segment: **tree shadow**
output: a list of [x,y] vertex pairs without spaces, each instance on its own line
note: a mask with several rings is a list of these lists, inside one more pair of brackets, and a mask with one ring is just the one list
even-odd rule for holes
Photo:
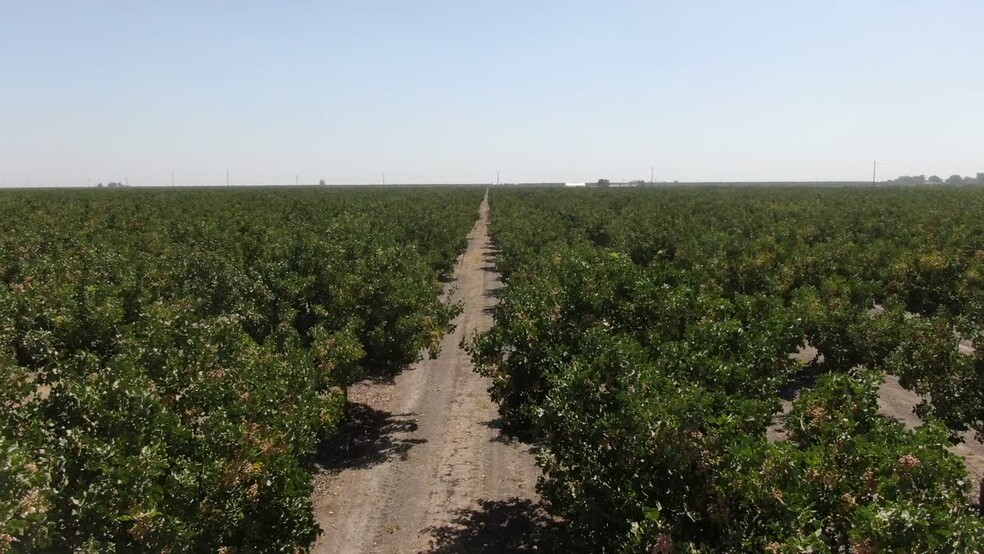
[[766,437],[773,442],[786,440],[789,434],[787,422],[793,404],[799,397],[802,391],[814,389],[820,375],[814,362],[811,362],[790,375],[787,379],[778,389],[778,396],[783,402],[782,406],[779,411],[773,414],[772,420],[766,430]]
[[500,286],[492,287],[482,293],[485,298],[496,299],[496,302],[490,303],[486,305],[482,308],[482,313],[488,315],[493,315],[495,312],[498,305],[498,300],[501,299],[505,292],[505,287],[501,285]]
[[311,461],[316,468],[328,473],[333,474],[349,468],[369,468],[392,459],[406,459],[409,451],[413,446],[426,442],[425,439],[413,438],[405,436],[417,429],[417,413],[393,414],[360,403],[353,403],[348,406],[345,421],[337,432],[320,443]]
[[420,553],[440,554],[449,553],[500,553],[542,551],[554,542],[549,538],[558,529],[558,523],[547,514],[542,504],[528,499],[513,498],[501,501],[481,500],[476,508],[456,511],[451,522],[442,526],[432,527],[425,530],[432,538],[431,547]]
[[482,253],[483,259],[486,263],[492,264],[494,265],[497,260],[499,249],[491,247],[489,247]]
[[505,286],[500,285],[496,287],[492,287],[483,293],[485,297],[496,298],[501,298],[504,293]]
[[396,377],[406,369],[394,373],[382,371],[368,371],[361,376],[360,383],[375,386],[386,386],[395,384]]
[[501,416],[482,424],[496,431],[495,435],[490,441],[509,445],[520,444],[531,451],[538,450],[536,438],[529,429],[522,429],[513,425],[509,425]]
[[819,374],[813,367],[807,366],[802,370],[792,375],[779,389],[778,393],[781,398],[786,401],[792,402],[796,400],[802,390],[812,390],[816,385]]

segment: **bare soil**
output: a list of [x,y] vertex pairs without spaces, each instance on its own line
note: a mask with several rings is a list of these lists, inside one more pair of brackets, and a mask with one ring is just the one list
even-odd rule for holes
[[488,394],[489,381],[475,373],[468,354],[461,348],[462,340],[491,327],[496,290],[501,286],[488,233],[488,202],[484,200],[451,284],[451,298],[463,303],[463,313],[457,318],[455,331],[444,338],[438,359],[424,360],[389,381],[369,380],[350,389],[351,419],[339,438],[325,446],[315,484],[315,516],[323,532],[313,551],[326,553],[451,552],[506,552],[532,549],[532,530],[544,516],[534,489],[539,472],[530,446],[502,434],[497,411]]

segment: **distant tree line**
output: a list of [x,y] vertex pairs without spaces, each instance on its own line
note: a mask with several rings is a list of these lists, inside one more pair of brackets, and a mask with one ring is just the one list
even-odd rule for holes
[[938,176],[934,175],[927,178],[925,175],[912,175],[914,176],[905,175],[901,176],[896,179],[888,181],[890,183],[908,185],[937,184],[962,185],[984,185],[984,173],[978,172],[975,177],[967,176],[963,177],[957,174],[951,175],[945,181]]
[[116,188],[124,188],[129,186],[119,182],[108,182],[110,183],[104,185],[102,182],[98,183],[97,187]]

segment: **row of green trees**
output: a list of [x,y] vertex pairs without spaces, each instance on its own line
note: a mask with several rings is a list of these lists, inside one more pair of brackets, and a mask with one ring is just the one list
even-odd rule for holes
[[942,184],[955,185],[971,185],[984,184],[984,173],[978,172],[975,177],[967,176],[963,177],[958,174],[954,174],[944,180],[937,175],[933,175],[927,178],[925,175],[903,175],[889,182],[896,184],[904,185]]
[[[963,461],[947,450],[956,434],[967,427],[981,429],[979,384],[970,379],[984,373],[980,355],[958,355],[959,339],[980,335],[984,262],[984,193],[978,190],[748,188],[595,191],[525,190],[492,191],[492,228],[507,286],[495,311],[495,326],[470,345],[479,370],[493,379],[491,391],[510,427],[541,442],[541,492],[553,514],[565,521],[566,550],[583,552],[760,551],[777,552],[980,551],[984,546],[984,524],[969,500],[970,483]],[[947,397],[922,408],[930,423],[911,431],[877,413],[877,390],[885,372],[901,375],[904,384]],[[784,423],[789,437],[773,443],[765,435],[792,384],[815,382],[801,391]],[[789,356],[806,342],[818,348],[823,357],[805,365]]]
[[481,200],[480,190],[253,190],[183,191],[17,191],[0,195],[0,379],[5,385],[0,392],[0,551],[169,552],[234,551],[295,551],[309,547],[319,532],[313,518],[310,455],[343,418],[347,387],[364,374],[394,372],[437,348],[458,309],[440,302],[441,276],[452,270]]

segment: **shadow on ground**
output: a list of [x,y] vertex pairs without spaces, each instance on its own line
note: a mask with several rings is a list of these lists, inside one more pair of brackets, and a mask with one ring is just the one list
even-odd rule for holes
[[496,269],[494,269],[499,251],[499,249],[495,248],[487,248],[482,255],[483,261],[493,267],[492,272]]
[[[488,315],[495,315],[496,311],[496,305],[490,305],[482,308],[482,313]],[[490,294],[489,292],[484,293],[488,296],[492,297],[496,297],[498,296],[494,291]]]
[[[490,253],[486,253],[484,259],[486,265],[481,268],[483,271],[496,274],[500,274],[496,264],[496,250]],[[492,287],[483,293],[486,298],[500,298],[504,292],[504,288],[503,284],[498,286]],[[494,313],[494,306],[487,306],[483,308],[483,313],[488,314]]]
[[815,387],[819,374],[813,367],[808,367],[803,370],[794,374],[781,386],[778,394],[785,401],[792,402],[798,399],[800,392],[804,390],[811,390]]
[[550,537],[557,529],[555,521],[547,515],[541,504],[525,499],[514,498],[502,501],[480,501],[477,508],[457,511],[449,524],[424,530],[432,537],[431,547],[423,552],[434,554],[455,553],[499,553],[544,551],[544,546],[552,544]]
[[509,445],[520,444],[528,448],[532,451],[537,451],[536,439],[528,429],[521,429],[507,424],[503,418],[499,417],[492,420],[484,422],[483,424],[496,432],[495,436],[489,440],[491,441]]
[[500,298],[504,293],[505,286],[497,286],[499,287],[490,288],[483,293],[485,297],[494,298]]
[[349,468],[368,468],[395,458],[405,459],[413,446],[427,441],[423,439],[405,437],[417,429],[416,414],[394,414],[373,408],[365,404],[353,403],[348,406],[346,419],[339,431],[319,444],[317,451],[312,461],[317,468],[329,473],[336,473]]

